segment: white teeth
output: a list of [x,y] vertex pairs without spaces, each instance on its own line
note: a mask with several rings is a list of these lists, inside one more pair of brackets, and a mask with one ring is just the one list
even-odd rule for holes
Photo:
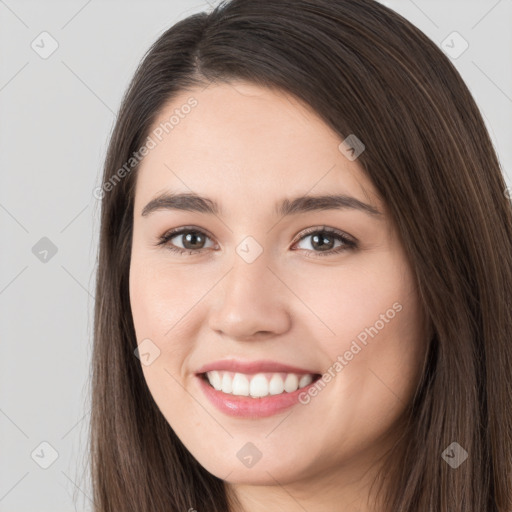
[[222,378],[221,385],[222,392],[227,393],[232,393],[232,378],[226,373],[225,372]]
[[297,390],[298,388],[298,379],[297,375],[290,373],[292,374],[288,374],[284,383],[284,387],[285,391],[289,393]]
[[222,388],[222,380],[220,376],[218,371],[214,371],[210,372],[210,382],[215,389],[217,390],[221,390]]
[[235,373],[232,382],[232,394],[234,395],[249,396],[249,381],[246,375],[239,373]]
[[250,395],[253,397],[263,397],[269,395],[269,384],[264,374],[257,374],[251,379],[250,386]]
[[284,389],[284,383],[282,377],[276,374],[272,376],[272,377],[269,384],[269,391],[271,395],[275,395],[283,393]]
[[313,380],[313,379],[312,375],[308,374],[302,376],[299,381],[299,388],[305,387],[306,386],[310,384]]
[[285,392],[290,393],[309,385],[313,380],[313,374],[298,375],[293,373],[260,373],[253,375],[224,371],[212,371],[206,373],[207,378],[210,383],[215,389],[224,393],[242,396],[250,396],[256,398],[264,397],[269,395],[277,395]]

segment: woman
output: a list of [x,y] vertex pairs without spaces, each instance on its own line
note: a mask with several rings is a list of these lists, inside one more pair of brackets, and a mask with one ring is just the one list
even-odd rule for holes
[[503,512],[511,510],[512,420],[512,212],[500,166],[477,106],[457,71],[432,41],[398,14],[371,0],[231,0],[208,14],[197,14],[177,23],[160,37],[145,56],[125,96],[110,143],[100,194],[102,205],[92,384],[91,455],[95,511],[177,511],[342,510],[412,512]]

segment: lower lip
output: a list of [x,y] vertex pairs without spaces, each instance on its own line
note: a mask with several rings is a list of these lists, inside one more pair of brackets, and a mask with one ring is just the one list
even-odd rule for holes
[[201,388],[208,399],[222,412],[230,416],[250,418],[257,418],[268,417],[279,413],[299,403],[299,395],[304,392],[307,393],[308,389],[316,383],[316,380],[307,386],[290,393],[285,392],[278,395],[270,395],[260,398],[253,398],[249,396],[241,396],[224,393],[215,389],[201,376],[197,376]]

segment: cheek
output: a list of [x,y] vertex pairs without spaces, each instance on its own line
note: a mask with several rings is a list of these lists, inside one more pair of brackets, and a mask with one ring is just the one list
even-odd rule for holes
[[181,322],[186,321],[187,313],[200,299],[204,294],[207,284],[196,276],[192,279],[190,274],[162,264],[162,258],[158,261],[150,256],[142,257],[135,254],[132,260],[130,268],[130,300],[134,324],[138,341],[141,336],[148,337],[167,338],[171,336],[175,337],[175,332],[181,328]]
[[141,359],[142,370],[148,387],[161,412],[166,415],[172,403],[173,419],[185,417],[179,413],[186,398],[181,383],[183,365],[193,346],[186,342],[183,329],[188,325],[186,313],[190,308],[187,297],[186,279],[177,272],[163,269],[161,263],[151,260],[151,256],[140,257],[135,253],[131,260],[129,285],[131,309],[137,342],[150,353],[151,361],[148,365]]
[[310,278],[295,290],[312,309],[321,322],[314,319],[319,326],[316,346],[323,352],[326,371],[326,380],[335,381],[334,386],[348,400],[354,399],[353,407],[364,403],[366,411],[379,411],[383,413],[382,403],[400,406],[400,399],[405,403],[411,395],[420,376],[421,365],[425,354],[423,313],[410,268],[403,261],[390,254],[388,258],[382,257],[376,265],[366,265],[360,268],[334,269],[331,275],[318,275],[313,284]]
[[[399,328],[405,331],[410,328],[415,329],[418,314],[417,299],[410,270],[393,252],[382,252],[376,257],[359,258],[339,267],[311,269],[290,275],[286,278],[293,283],[293,291],[310,309],[314,315],[302,315],[311,327],[315,322],[318,327],[318,338],[331,354],[350,348],[350,342],[358,336],[362,343],[373,336],[384,336],[388,333]],[[409,319],[406,326],[405,318]]]
[[[359,280],[345,281],[331,294],[333,305],[327,301],[323,302],[325,315],[323,319],[336,334],[319,337],[318,346],[322,348],[326,363],[322,380],[326,383],[316,396],[311,396],[309,405],[315,413],[309,421],[315,423],[318,429],[325,429],[330,432],[345,432],[345,445],[348,450],[358,450],[376,440],[391,429],[411,399],[421,375],[421,366],[424,355],[422,311],[416,294],[412,292],[409,280],[402,279],[402,274],[395,274],[393,279],[377,280],[378,275],[367,275]],[[315,418],[324,418],[321,422]]]
[[135,253],[132,258],[129,283],[131,308],[137,344],[149,339],[153,343],[148,345],[158,355],[149,367],[142,365],[146,380],[155,397],[164,388],[166,396],[170,393],[176,397],[181,396],[181,387],[170,377],[171,375],[179,381],[183,381],[184,377],[183,373],[187,367],[187,360],[194,352],[199,339],[199,330],[204,323],[197,320],[200,315],[205,315],[201,299],[215,282],[213,276],[202,276],[200,272],[185,272],[176,265],[169,265],[162,256]]

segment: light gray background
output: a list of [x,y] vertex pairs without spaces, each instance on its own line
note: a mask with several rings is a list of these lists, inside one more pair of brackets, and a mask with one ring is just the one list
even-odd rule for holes
[[[91,192],[101,183],[101,171],[108,139],[122,95],[138,63],[150,44],[167,28],[188,15],[211,8],[215,1],[104,1],[100,0],[46,1],[0,0],[0,166],[1,170],[0,221],[3,242],[0,281],[0,512],[92,511],[90,486],[85,461],[89,415],[88,383],[91,348],[99,204]],[[469,44],[469,48],[453,61],[470,88],[484,116],[509,184],[512,170],[512,0],[435,1],[429,0],[382,0],[425,32],[439,47],[456,30]],[[58,42],[58,49],[45,60],[31,48],[32,41],[48,50],[51,41],[37,37],[45,30]],[[36,257],[32,248],[45,236],[58,248],[56,254]],[[47,469],[40,467],[53,461],[54,449],[59,455]],[[457,50],[460,41],[447,42]]]

